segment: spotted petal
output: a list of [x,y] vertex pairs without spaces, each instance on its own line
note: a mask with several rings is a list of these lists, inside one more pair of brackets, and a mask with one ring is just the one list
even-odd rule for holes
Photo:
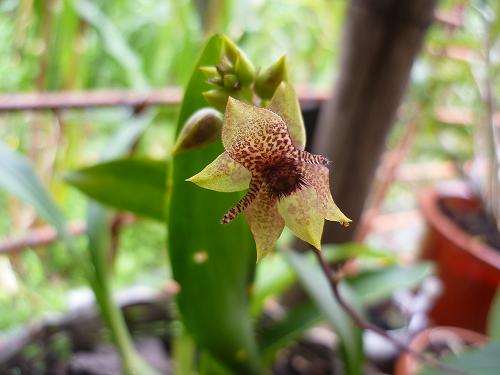
[[284,228],[285,223],[283,219],[280,215],[277,208],[276,200],[269,195],[269,194],[266,188],[261,189],[251,205],[244,212],[249,222],[252,233],[256,242],[257,254],[257,262],[273,250],[274,245],[280,236]]
[[276,114],[269,110],[245,104],[233,98],[229,98],[226,109],[222,131],[222,140],[225,150],[230,156],[252,172],[267,162],[297,152],[289,135],[286,123]]
[[303,150],[305,148],[306,140],[306,134],[299,102],[293,87],[287,82],[283,81],[278,87],[267,107],[268,109],[282,117],[288,126],[288,131],[293,142],[296,147]]
[[248,188],[252,176],[250,172],[244,167],[233,159],[225,152],[224,152],[200,172],[186,180],[196,184],[201,187],[212,190],[223,192],[231,192],[244,190]]
[[321,247],[321,239],[324,221],[324,217],[318,205],[318,198],[315,189],[311,187],[305,187],[279,201],[278,206],[279,211],[285,221],[286,226],[292,230],[296,236],[312,245],[318,249]]
[[312,186],[316,191],[318,198],[318,205],[325,219],[332,221],[336,221],[342,224],[347,225],[352,221],[343,214],[334,202],[330,192],[329,181],[329,172],[328,168],[322,165],[304,163],[303,168],[304,176],[309,186]]

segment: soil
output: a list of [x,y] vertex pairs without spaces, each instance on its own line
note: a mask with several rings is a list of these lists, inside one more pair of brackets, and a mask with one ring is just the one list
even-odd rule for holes
[[299,341],[299,342],[281,352],[272,370],[272,375],[331,375],[340,374],[338,360],[334,351],[326,346],[320,344],[307,341]]
[[461,228],[496,250],[500,251],[500,232],[492,215],[486,212],[483,207],[479,205],[472,206],[458,203],[456,199],[451,198],[449,199],[443,199],[439,201],[439,206],[443,213],[447,216]]

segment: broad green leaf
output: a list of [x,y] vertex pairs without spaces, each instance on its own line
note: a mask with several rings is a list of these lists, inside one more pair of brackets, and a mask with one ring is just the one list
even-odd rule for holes
[[[496,375],[500,374],[500,341],[493,341],[481,348],[468,350],[458,356],[450,355],[443,358],[442,362],[456,369],[463,371],[464,373],[476,375]],[[418,372],[419,375],[442,375],[444,370],[437,369],[426,368]]]
[[[181,286],[177,301],[184,324],[188,331],[203,348],[237,374],[257,374],[261,371],[249,312],[248,299],[249,288],[253,275],[256,257],[254,244],[247,224],[243,217],[239,217],[229,225],[225,226],[219,224],[221,218],[227,210],[241,197],[241,193],[220,193],[200,188],[185,180],[200,171],[222,153],[223,149],[220,140],[198,150],[178,154],[174,156],[171,165],[169,182],[171,189],[168,224],[168,247],[174,277]],[[199,70],[200,66],[213,65],[220,61],[222,41],[221,36],[213,36],[207,43],[195,68],[184,95],[179,117],[177,131],[178,135],[188,117],[197,110],[206,106],[202,93],[210,88]]]
[[158,220],[165,220],[164,204],[166,189],[166,176],[165,161],[146,159],[118,159],[74,171],[65,175],[66,181],[86,194],[92,199],[109,206]]
[[[302,284],[311,298],[325,317],[332,325],[340,340],[340,348],[343,355],[347,373],[351,375],[361,374],[364,360],[362,342],[362,336],[361,331],[352,321],[334,297],[328,280],[318,264],[312,261],[310,254],[302,255],[292,251],[287,251],[287,259],[296,272],[299,279]],[[343,283],[340,289],[344,297],[353,305],[355,301],[349,287]]]
[[488,316],[488,320],[487,329],[488,334],[491,338],[496,340],[500,340],[500,288],[497,288],[496,294],[492,302]]
[[23,155],[11,150],[0,141],[0,187],[7,191],[18,198],[22,201],[32,206],[41,217],[45,219],[48,223],[54,226],[60,236],[66,243],[69,248],[73,248],[73,244],[70,236],[67,231],[65,221],[56,204],[51,197],[49,193],[37,176],[31,164]]

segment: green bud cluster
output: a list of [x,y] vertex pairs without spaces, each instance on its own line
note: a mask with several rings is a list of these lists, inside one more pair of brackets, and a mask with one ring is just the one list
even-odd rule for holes
[[221,112],[224,112],[229,96],[233,97],[248,103],[253,104],[255,94],[263,100],[270,100],[280,83],[287,80],[286,61],[284,55],[269,67],[259,72],[257,72],[252,63],[241,49],[227,37],[223,36],[223,55],[220,62],[214,66],[205,66],[200,68],[210,85],[214,86],[214,88],[203,93],[203,95],[209,104]]

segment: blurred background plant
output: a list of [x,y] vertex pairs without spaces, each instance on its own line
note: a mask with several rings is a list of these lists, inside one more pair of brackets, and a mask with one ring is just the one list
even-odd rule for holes
[[[162,168],[173,150],[180,96],[174,89],[172,104],[150,108],[146,105],[60,110],[6,112],[1,114],[0,207],[8,214],[0,215],[0,236],[5,239],[0,247],[0,311],[0,331],[10,335],[15,328],[67,310],[75,300],[85,296],[86,270],[80,259],[87,256],[87,239],[76,235],[73,243],[38,240],[56,236],[44,223],[52,224],[65,239],[65,219],[70,233],[84,233],[88,198],[62,181],[64,172],[79,169],[65,177],[92,198],[112,207],[133,212],[135,216],[112,213],[114,251],[108,285],[114,291],[133,285],[146,285],[156,290],[165,288],[165,280],[172,279],[165,244],[166,229],[157,219],[165,219],[159,205],[166,171]],[[302,96],[326,97],[338,67],[341,30],[347,5],[345,1],[311,0],[301,1],[173,1],[7,0],[0,3],[0,34],[6,42],[0,52],[1,93],[109,89],[133,89],[138,92],[170,86],[185,87],[206,37],[216,31],[227,33],[259,67],[266,67],[286,53],[288,74]],[[409,270],[399,265],[412,259],[420,233],[410,222],[386,235],[383,223],[414,214],[414,190],[426,182],[455,177],[457,161],[466,171],[474,158],[472,172],[484,170],[483,153],[490,162],[489,177],[480,178],[492,212],[498,212],[498,116],[494,110],[499,96],[498,71],[499,25],[497,8],[488,1],[442,0],[435,23],[429,31],[423,51],[414,65],[409,93],[401,109],[368,206],[378,217],[365,227],[363,238],[371,247],[360,245],[326,252],[340,261],[361,254],[353,267],[360,268],[343,287],[361,311],[389,297],[397,288],[413,288],[432,272],[428,265],[418,263]],[[350,374],[360,373],[363,356],[360,331],[349,323],[325,288],[315,266],[302,256],[287,252],[265,260],[257,271],[254,295],[251,301],[252,318],[264,319],[275,299],[299,278],[318,309],[309,303],[292,310],[280,324],[265,326],[258,332],[259,356],[269,365],[278,353],[324,315],[340,335],[342,358]],[[173,324],[175,350],[195,355],[194,344],[181,326]],[[134,160],[122,159],[82,169],[97,162],[104,153],[119,155],[111,145],[126,152],[133,151]],[[134,166],[149,168],[151,180],[143,181],[134,176]],[[177,355],[177,368],[192,370],[190,360]],[[286,235],[279,248],[289,248],[291,240]],[[27,232],[38,238],[34,242],[26,241]],[[144,193],[120,195],[120,191]],[[378,247],[395,251],[374,251]],[[207,359],[204,366],[216,366]],[[471,142],[473,132],[477,143]]]

